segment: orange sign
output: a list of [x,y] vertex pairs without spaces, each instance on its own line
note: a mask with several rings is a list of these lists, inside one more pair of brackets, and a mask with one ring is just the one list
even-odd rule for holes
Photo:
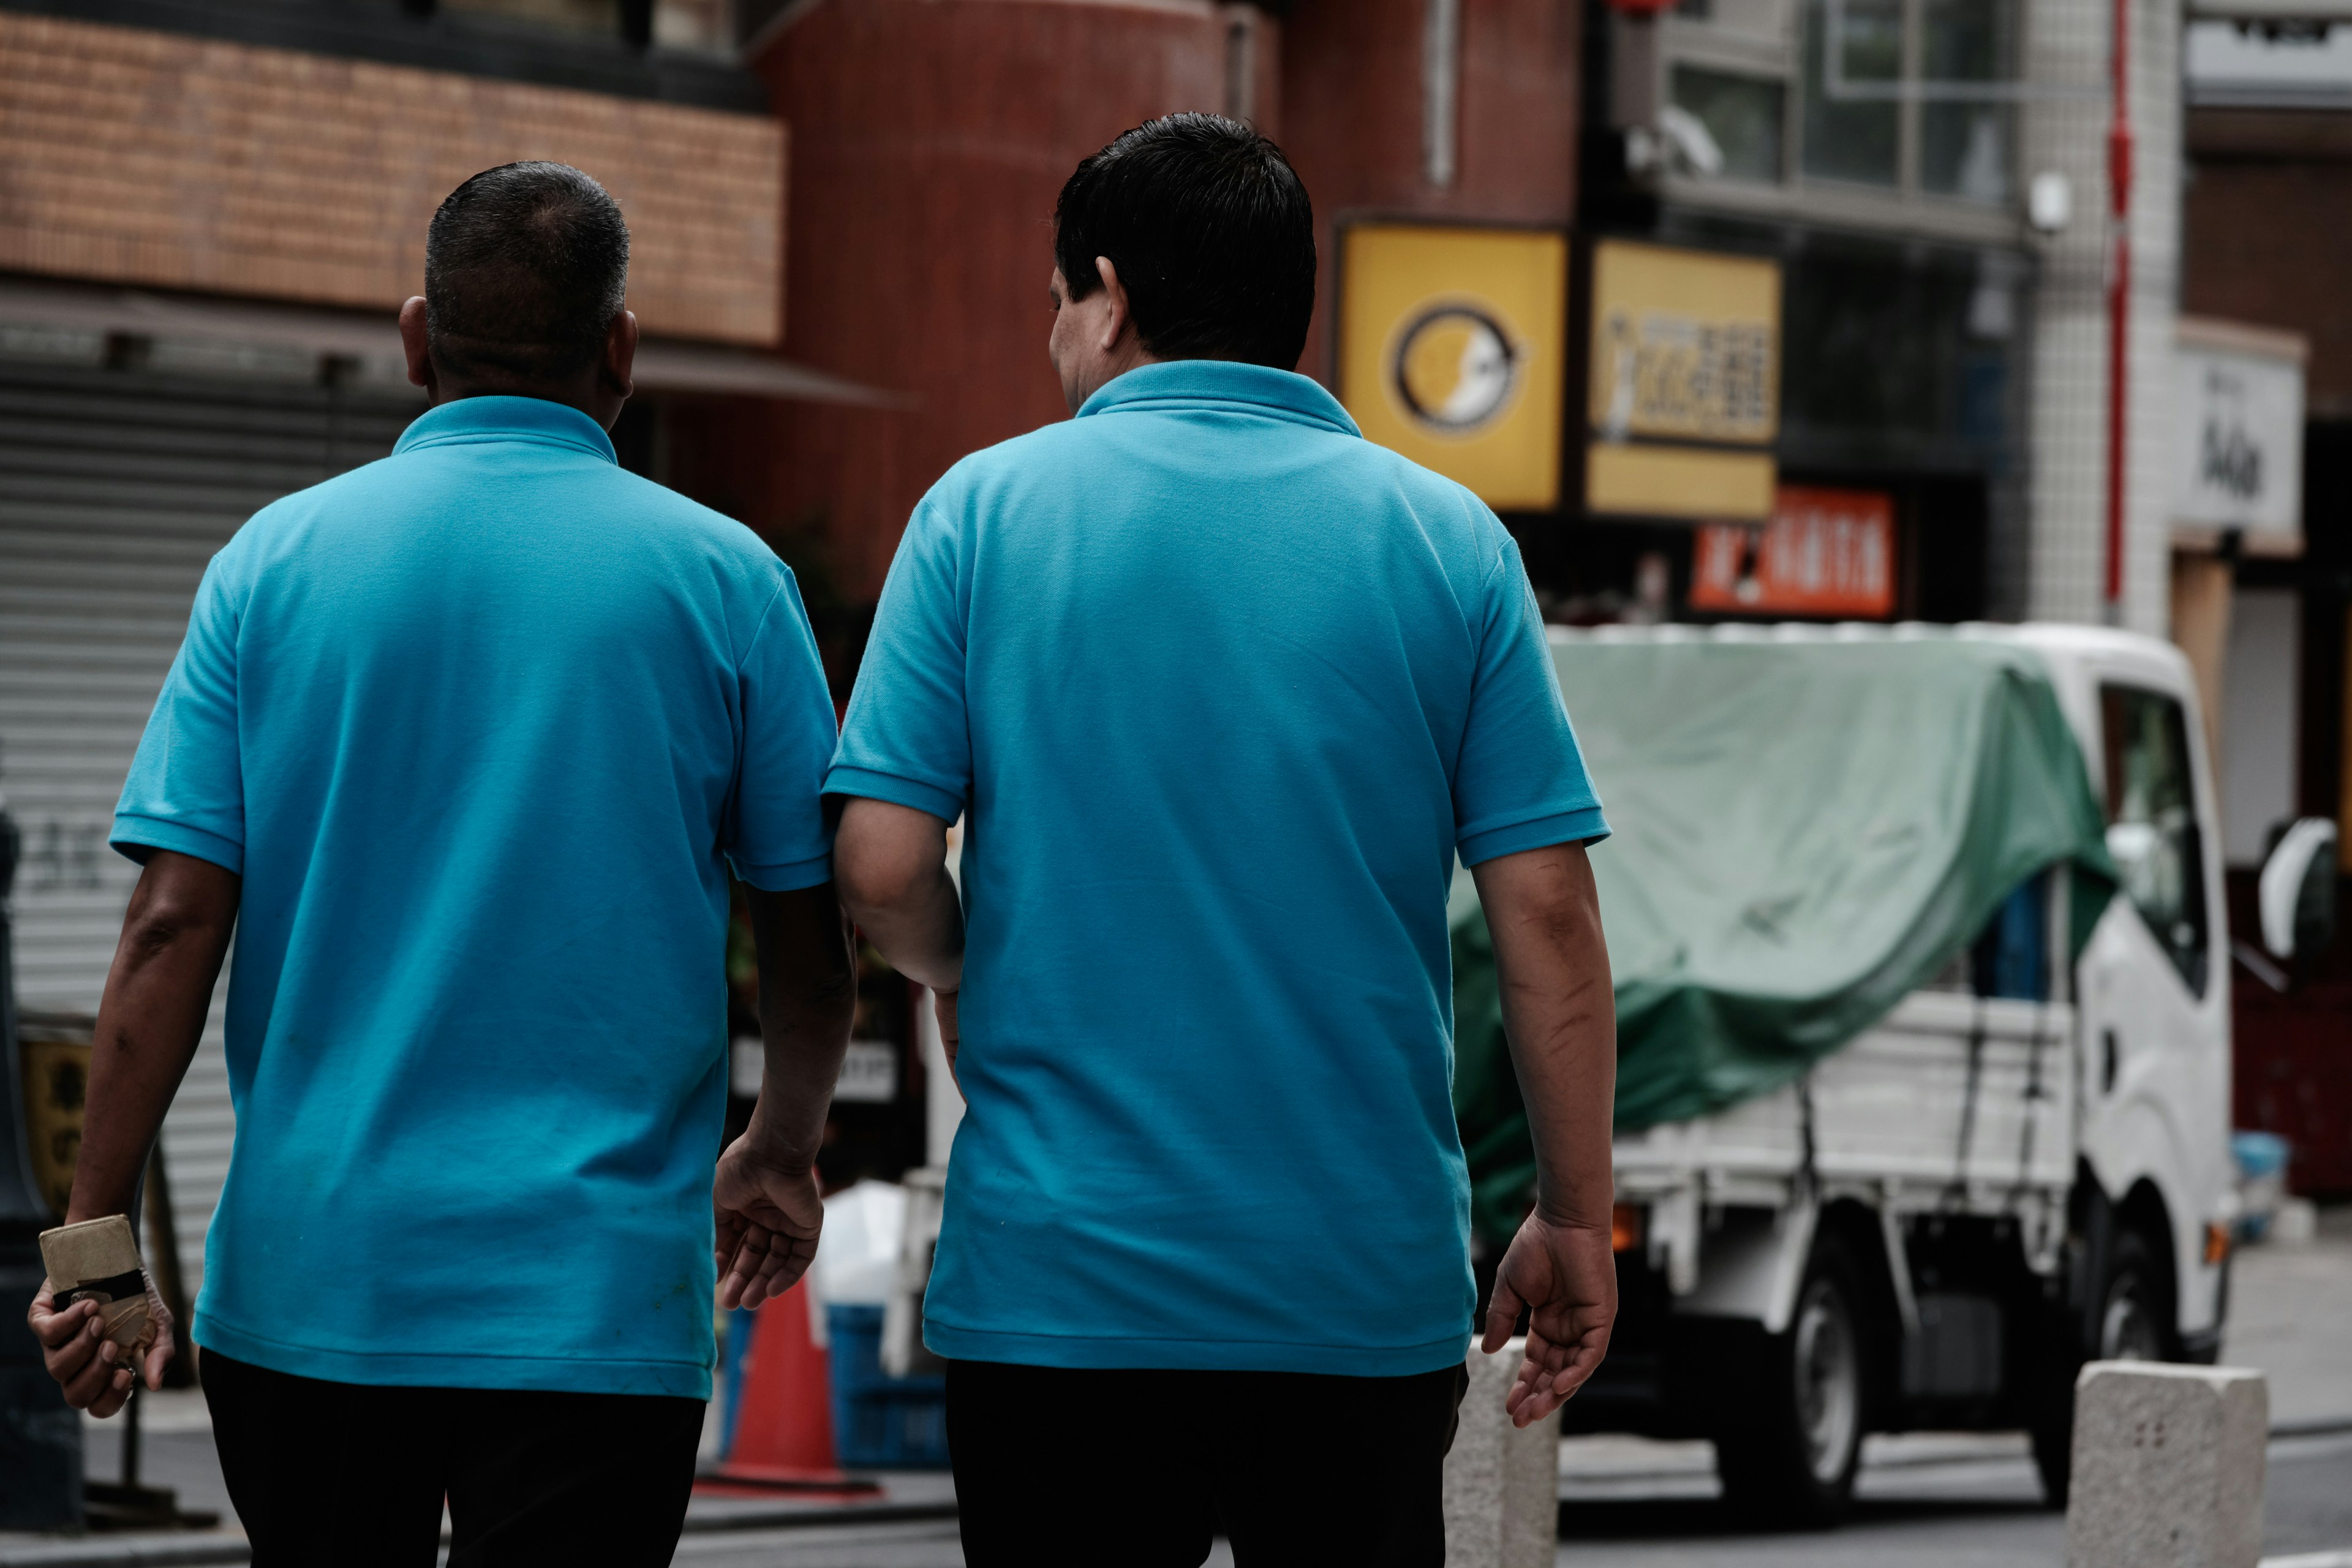
[[1891,499],[1886,493],[1799,487],[1780,487],[1769,524],[1709,523],[1698,531],[1689,605],[1695,609],[1743,614],[1884,619],[1895,610],[1894,531]]

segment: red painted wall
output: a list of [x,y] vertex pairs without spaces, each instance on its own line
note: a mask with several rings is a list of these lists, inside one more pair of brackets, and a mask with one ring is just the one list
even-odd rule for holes
[[911,407],[890,411],[738,402],[676,408],[669,424],[668,473],[688,492],[753,524],[793,561],[814,597],[868,604],[877,592],[908,514],[926,489],[962,455],[1066,416],[1045,354],[1052,205],[1074,163],[1132,124],[1179,109],[1224,110],[1233,25],[1257,18],[1251,117],[1290,152],[1318,206],[1325,258],[1316,331],[1299,369],[1325,374],[1335,219],[1351,214],[1419,213],[1565,226],[1574,205],[1578,9],[1571,0],[1465,0],[1458,176],[1448,191],[1421,180],[1422,0],[1300,0],[1285,22],[1198,0],[821,0],[753,59],[791,132],[784,352],[797,361],[910,396]]
[[1281,141],[1317,203],[1324,259],[1316,324],[1299,369],[1328,381],[1337,224],[1347,217],[1419,215],[1566,226],[1573,216],[1578,132],[1579,7],[1570,0],[1463,0],[1455,177],[1450,188],[1439,189],[1423,179],[1423,0],[1299,0],[1284,29]]
[[1048,0],[824,0],[771,43],[754,62],[791,132],[785,353],[804,363],[911,395],[912,407],[889,412],[801,405],[714,406],[673,418],[671,470],[682,487],[759,528],[810,576],[808,562],[826,545],[836,592],[853,603],[876,596],[910,509],[959,457],[1067,415],[1046,357],[1053,203],[1076,161],[1135,123],[1180,109],[1222,110],[1225,100],[1227,22],[1217,10]]

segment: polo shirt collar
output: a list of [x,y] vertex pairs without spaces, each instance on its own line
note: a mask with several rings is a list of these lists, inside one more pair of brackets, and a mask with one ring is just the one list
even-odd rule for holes
[[1259,365],[1220,360],[1187,359],[1146,363],[1126,372],[1097,390],[1077,412],[1080,418],[1113,412],[1212,406],[1239,407],[1294,423],[1324,426],[1346,435],[1361,436],[1359,427],[1338,401],[1318,383],[1301,374]]
[[436,405],[413,421],[394,447],[395,455],[431,446],[514,440],[577,448],[614,464],[617,460],[607,434],[587,415],[568,405],[531,396],[478,395]]

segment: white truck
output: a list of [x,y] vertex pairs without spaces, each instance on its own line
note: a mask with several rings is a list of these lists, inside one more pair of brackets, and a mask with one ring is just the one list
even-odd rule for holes
[[[1882,646],[1930,637],[2022,650],[2045,674],[2103,814],[2117,889],[2079,946],[2069,939],[2071,875],[2062,863],[2022,886],[2043,907],[1984,937],[1867,1027],[1779,1087],[1705,1115],[1620,1132],[1615,1147],[1622,1314],[1605,1367],[1568,1410],[1568,1429],[1713,1439],[1727,1497],[1789,1522],[1832,1522],[1847,1508],[1865,1433],[1913,1429],[2027,1429],[2053,1500],[2065,1496],[2073,1378],[2085,1358],[2125,1356],[2211,1362],[2220,1351],[2227,1309],[2233,1173],[2231,1152],[2231,961],[2212,773],[2190,668],[2170,645],[2120,632],[2060,625],[1948,628],[1677,627],[1553,635],[1570,712],[1591,669],[1580,650],[1704,641],[1721,649]],[[2263,879],[2265,943],[2283,963],[2324,919],[2335,860],[2332,826],[2311,821],[2287,834]],[[1736,756],[1695,758],[1694,799],[1717,789],[1728,812],[1755,783]],[[1594,768],[1620,836],[1646,809]],[[2042,949],[2002,981],[1987,973],[2022,930]]]

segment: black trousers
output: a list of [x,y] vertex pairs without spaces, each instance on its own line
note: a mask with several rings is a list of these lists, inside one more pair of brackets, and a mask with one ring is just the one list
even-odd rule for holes
[[1220,1531],[1231,1540],[1237,1568],[1306,1568],[1323,1563],[1355,1568],[1442,1568],[1445,1551],[1441,1500],[1442,1469],[1467,1380],[1463,1367],[1394,1378],[1238,1372],[1083,1371],[958,1361],[947,1368],[947,1418],[967,1568],[1196,1568]]
[[289,1375],[205,1351],[199,1364],[224,1478],[253,1550],[253,1568],[430,1568],[436,1559],[445,1496],[454,1532],[449,1568],[504,1568],[512,1563],[660,1568],[671,1562],[689,1497],[704,1404],[677,1397],[348,1384]]

